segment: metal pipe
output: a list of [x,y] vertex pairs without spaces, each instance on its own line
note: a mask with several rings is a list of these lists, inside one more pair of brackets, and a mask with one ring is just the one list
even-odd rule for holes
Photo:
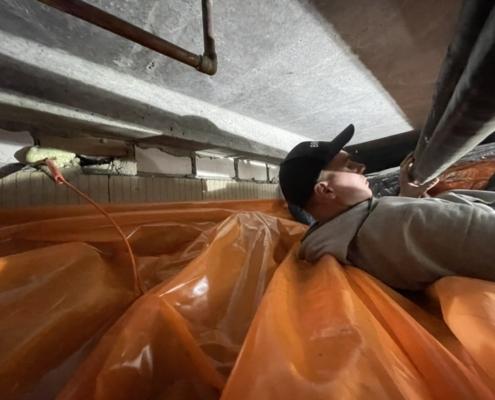
[[464,0],[456,26],[454,36],[450,44],[440,70],[437,82],[437,87],[431,110],[426,123],[423,128],[415,151],[416,155],[421,154],[429,141],[435,129],[447,106],[461,75],[465,68],[472,50],[493,5],[493,0]]
[[202,62],[204,70],[209,72],[212,75],[216,73],[217,67],[217,56],[215,50],[215,41],[213,37],[212,9],[212,0],[202,0],[203,33],[204,41],[204,53],[202,57]]
[[495,130],[495,76],[495,8],[492,8],[469,58],[468,62],[460,78],[445,110],[429,141],[419,154],[415,153],[415,162],[411,170],[410,177],[411,181],[418,183],[423,183],[437,176],[480,143]]
[[[191,66],[202,72],[212,75],[216,72],[217,66],[216,57],[214,47],[214,41],[211,35],[211,0],[202,0],[203,4],[203,20],[209,24],[203,29],[207,31],[210,39],[208,39],[208,50],[205,46],[205,53],[203,56],[192,53],[176,45],[165,40],[100,9],[80,0],[37,0],[47,5],[86,21],[155,51]],[[214,55],[214,59],[209,56]]]

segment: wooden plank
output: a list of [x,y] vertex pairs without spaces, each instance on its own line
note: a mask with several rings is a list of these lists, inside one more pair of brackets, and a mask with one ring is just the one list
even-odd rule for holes
[[2,195],[2,203],[3,207],[14,207],[15,205],[15,174],[11,174],[6,177],[2,178],[3,182]]
[[[215,200],[232,200],[278,198],[277,184],[247,182],[239,182],[216,179],[194,179],[167,177],[138,177],[94,175],[81,175],[71,175],[70,180],[74,185],[100,203],[125,203]],[[11,207],[70,204],[84,204],[85,200],[81,199],[74,193],[63,186],[57,185],[47,176],[41,172],[20,172],[0,179],[0,207]]]

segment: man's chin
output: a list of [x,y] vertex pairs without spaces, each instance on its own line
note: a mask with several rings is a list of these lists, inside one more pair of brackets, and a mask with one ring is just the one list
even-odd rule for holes
[[347,206],[347,208],[351,208],[359,204],[372,198],[372,194],[370,191],[369,195],[364,195],[349,201],[344,204]]

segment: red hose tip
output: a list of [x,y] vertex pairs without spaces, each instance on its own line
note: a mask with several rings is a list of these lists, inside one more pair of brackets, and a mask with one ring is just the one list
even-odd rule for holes
[[54,161],[50,159],[46,159],[44,160],[56,184],[63,184],[65,180],[65,179],[58,168]]

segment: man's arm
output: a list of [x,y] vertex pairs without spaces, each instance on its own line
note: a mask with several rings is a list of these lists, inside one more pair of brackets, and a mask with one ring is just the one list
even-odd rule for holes
[[428,197],[427,192],[432,188],[439,182],[438,177],[432,180],[421,185],[417,185],[409,181],[409,173],[414,161],[413,153],[411,153],[403,160],[400,166],[400,178],[399,176],[400,189],[399,196],[404,197],[420,198],[421,197]]

